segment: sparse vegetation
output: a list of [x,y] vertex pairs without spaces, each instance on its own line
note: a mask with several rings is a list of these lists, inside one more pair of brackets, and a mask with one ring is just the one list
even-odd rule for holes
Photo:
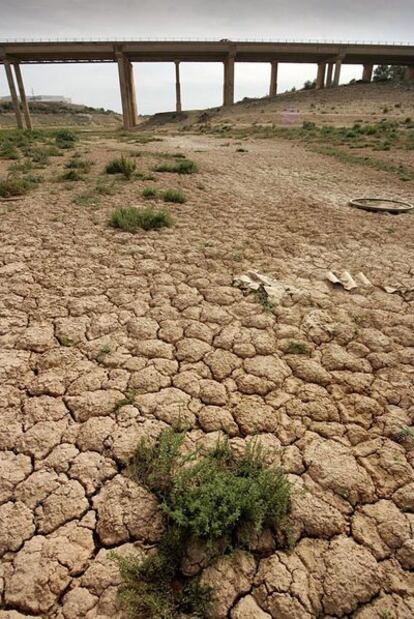
[[69,129],[61,129],[55,133],[55,142],[57,147],[61,149],[69,149],[73,147],[76,142],[77,142],[78,138],[77,134],[73,131]]
[[261,532],[264,527],[279,529],[290,510],[290,484],[283,472],[276,468],[265,466],[265,453],[258,442],[250,442],[241,456],[236,459],[227,442],[219,443],[202,457],[197,451],[184,455],[182,451],[185,432],[170,429],[163,431],[154,446],[145,440],[141,441],[132,459],[129,470],[131,477],[159,497],[166,521],[166,531],[156,551],[147,555],[143,560],[133,556],[117,558],[123,583],[120,588],[120,600],[131,617],[161,618],[176,619],[185,611],[190,617],[207,618],[210,605],[210,589],[201,586],[199,580],[184,577],[179,568],[189,540],[198,540],[205,548],[221,550],[247,546],[252,535]]
[[91,170],[93,163],[91,160],[83,159],[78,156],[72,158],[66,162],[65,167],[69,169],[75,169],[84,174],[87,174]]
[[99,180],[98,181],[95,188],[96,192],[101,195],[114,195],[116,192],[116,188],[115,183],[109,183]]
[[400,164],[394,164],[391,162],[366,156],[362,157],[337,148],[329,147],[321,147],[313,149],[317,152],[333,157],[345,163],[364,165],[374,169],[395,174],[402,180],[414,180],[414,171]]
[[185,158],[181,158],[172,163],[167,163],[161,164],[155,167],[155,171],[160,172],[165,172],[183,174],[191,174],[197,172],[197,167],[195,163],[191,160]]
[[99,196],[93,191],[88,191],[74,197],[73,202],[78,205],[87,207],[96,208],[99,206]]
[[111,160],[105,167],[105,172],[108,174],[122,174],[125,178],[129,180],[133,175],[136,170],[136,163],[132,160],[122,155],[120,158]]
[[117,410],[122,407],[125,406],[131,405],[135,402],[136,392],[133,390],[128,390],[125,395],[125,398],[118,401],[115,405],[115,410]]
[[255,291],[255,295],[258,302],[262,306],[265,311],[271,311],[273,308],[273,306],[269,299],[269,297],[263,285],[261,284],[257,290]]
[[401,428],[399,432],[397,433],[396,438],[397,442],[409,442],[410,444],[414,444],[414,429],[406,426]]
[[145,187],[142,193],[142,194],[145,199],[155,199],[158,197],[158,193],[156,189],[151,187],[147,187],[146,189]]
[[75,169],[71,169],[63,173],[60,178],[64,181],[69,181],[71,182],[83,180],[83,176]]
[[4,179],[0,179],[0,198],[10,198],[24,195],[28,192],[31,186],[29,181],[23,177],[19,177],[10,175]]
[[309,354],[310,350],[309,351],[309,346],[304,342],[296,340],[290,340],[287,345],[286,349],[286,353],[291,354]]
[[10,142],[6,142],[1,145],[0,150],[0,158],[2,159],[6,159],[15,160],[19,159],[19,152],[15,146],[11,143]]
[[187,200],[186,199],[183,193],[179,190],[166,190],[162,195],[164,202],[179,203],[183,203]]
[[168,211],[160,209],[148,208],[122,207],[114,210],[110,220],[110,226],[130,232],[135,232],[139,229],[148,230],[155,229],[159,229],[163,227],[169,227],[174,223]]

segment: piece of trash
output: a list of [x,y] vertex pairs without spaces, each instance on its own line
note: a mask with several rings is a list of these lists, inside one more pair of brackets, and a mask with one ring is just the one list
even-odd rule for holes
[[257,292],[261,295],[263,299],[266,298],[271,305],[279,304],[285,295],[293,295],[299,293],[299,290],[293,287],[278,281],[263,274],[253,271],[248,271],[247,273],[234,278],[233,284],[243,290],[249,290]]
[[405,301],[413,301],[414,299],[414,286],[413,288],[409,288],[401,286],[400,287],[388,286],[384,286],[383,288],[386,293],[391,294],[397,294],[402,297]]
[[338,276],[331,271],[327,273],[327,278],[332,284],[342,286],[345,290],[349,291],[359,287],[369,287],[373,285],[366,276],[361,272],[357,273],[354,277],[348,271],[344,271]]

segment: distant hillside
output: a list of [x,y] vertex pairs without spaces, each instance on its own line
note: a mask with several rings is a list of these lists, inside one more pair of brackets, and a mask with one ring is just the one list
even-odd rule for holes
[[153,129],[157,127],[170,128],[195,128],[200,125],[215,126],[228,123],[235,127],[255,124],[262,125],[273,124],[283,126],[300,123],[308,119],[320,125],[348,125],[359,120],[378,120],[382,118],[404,120],[409,117],[414,119],[414,82],[373,82],[371,83],[356,83],[323,90],[304,90],[283,93],[274,97],[266,97],[254,99],[247,98],[227,108],[220,107],[203,110],[185,111],[179,114],[171,113],[156,114],[140,125],[139,129]]
[[[122,125],[122,116],[113,111],[93,107],[62,102],[38,102],[31,101],[29,105],[34,126],[41,126],[45,127],[52,126],[95,126],[112,127],[116,128]],[[0,127],[6,128],[15,126],[15,119],[11,102],[2,102],[0,105]]]

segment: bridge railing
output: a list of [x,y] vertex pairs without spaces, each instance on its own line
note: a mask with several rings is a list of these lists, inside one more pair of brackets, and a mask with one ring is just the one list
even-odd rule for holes
[[387,41],[365,40],[341,40],[319,39],[280,39],[250,38],[233,40],[231,39],[217,39],[193,37],[127,37],[115,37],[111,38],[105,37],[95,37],[91,38],[81,37],[37,38],[13,38],[0,36],[0,43],[40,43],[87,42],[91,43],[96,42],[142,42],[146,41],[151,42],[222,42],[226,41],[237,43],[254,43],[258,42],[263,43],[298,43],[348,45],[378,45],[401,46],[414,46],[414,41]]

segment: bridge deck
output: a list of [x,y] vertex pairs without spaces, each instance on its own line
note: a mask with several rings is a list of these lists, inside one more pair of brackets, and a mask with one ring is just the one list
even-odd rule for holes
[[116,62],[116,52],[121,51],[131,62],[166,62],[175,61],[198,62],[222,62],[231,54],[236,62],[271,62],[314,63],[327,62],[341,56],[343,64],[360,64],[371,62],[378,64],[400,64],[407,65],[414,64],[414,45],[348,43],[249,42],[223,41],[100,41],[0,42],[0,62],[7,57],[22,63],[87,62]]

